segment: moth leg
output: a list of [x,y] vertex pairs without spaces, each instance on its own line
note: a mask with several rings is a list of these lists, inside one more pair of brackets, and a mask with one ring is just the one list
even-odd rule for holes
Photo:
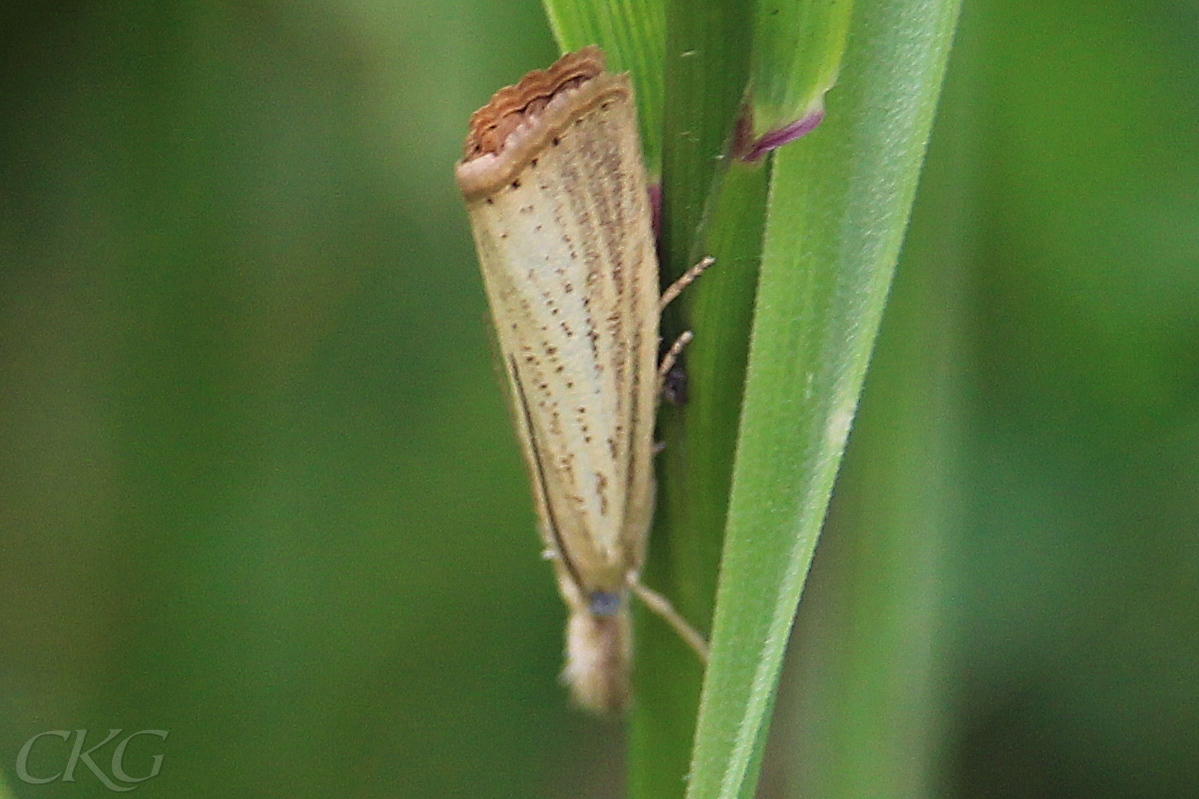
[[658,384],[659,394],[662,390],[668,374],[675,364],[676,360],[688,343],[694,338],[694,334],[690,331],[686,331],[681,333],[664,355],[659,365],[658,372]]
[[669,600],[641,583],[637,572],[631,572],[628,577],[628,587],[647,607],[670,625],[676,632],[695,652],[701,662],[706,665],[708,658],[708,643],[673,607]]
[[709,256],[704,258],[692,267],[665,290],[660,298],[659,311],[663,309],[714,262],[714,257]]

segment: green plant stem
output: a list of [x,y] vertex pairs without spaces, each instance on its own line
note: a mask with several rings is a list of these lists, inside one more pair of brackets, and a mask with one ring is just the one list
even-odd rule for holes
[[[715,591],[744,381],[770,169],[769,163],[732,165],[725,178],[711,220],[706,251],[717,259],[684,300],[696,336],[687,353],[688,402],[682,409],[665,408],[660,429],[669,445],[660,457],[668,488],[660,488],[657,529],[651,538],[648,579],[666,588],[680,611],[707,635]],[[641,618],[636,678],[638,702],[633,715],[630,748],[631,795],[650,797],[681,795],[689,761],[702,675],[694,656],[660,620],[645,612]]]
[[[686,364],[730,349],[732,394],[705,396],[707,376],[693,375],[691,395],[698,406],[663,410],[658,433],[668,446],[659,464],[658,508],[645,577],[647,582],[671,598],[680,612],[706,634],[712,610],[732,452],[756,273],[756,254],[760,247],[766,182],[764,168],[746,170],[725,196],[741,195],[759,210],[751,221],[751,258],[742,259],[744,240],[722,252],[710,252],[704,231],[715,211],[728,162],[724,157],[748,79],[752,18],[739,3],[726,0],[696,4],[681,0],[667,1],[661,228],[662,281],[666,284],[708,253],[720,260],[681,301],[667,310],[662,331],[667,340],[688,328],[696,334],[695,351],[687,354]],[[629,746],[630,796],[636,799],[665,799],[683,796],[702,677],[700,664],[672,633],[640,613],[635,681],[636,703],[632,714]],[[691,313],[711,291],[709,281],[737,289],[726,303],[704,303],[706,318]],[[692,500],[697,482],[711,489],[718,511],[706,516]],[[743,325],[739,331],[720,326],[738,319]],[[705,429],[705,435],[697,434],[696,423]],[[721,407],[731,398],[733,408]]]
[[694,799],[752,797],[785,644],[853,415],[905,227],[942,78],[957,9],[954,0],[859,1],[841,83],[829,97],[827,118],[815,133],[777,154],[738,450],[712,638],[712,655],[705,682],[687,794]]

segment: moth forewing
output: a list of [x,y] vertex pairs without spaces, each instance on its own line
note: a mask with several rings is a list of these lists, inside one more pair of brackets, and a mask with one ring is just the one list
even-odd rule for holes
[[513,414],[530,477],[544,543],[554,562],[560,590],[570,610],[565,675],[578,702],[601,712],[616,710],[626,702],[631,643],[627,601],[628,585],[640,568],[653,509],[653,428],[657,402],[658,270],[632,90],[627,76],[604,72],[603,55],[594,47],[565,56],[547,70],[530,73],[518,85],[502,89],[474,116],[457,177],[465,198],[510,389]]

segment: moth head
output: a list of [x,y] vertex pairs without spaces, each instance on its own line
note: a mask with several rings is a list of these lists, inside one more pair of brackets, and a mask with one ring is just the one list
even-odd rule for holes
[[593,615],[604,617],[613,616],[620,612],[624,604],[622,593],[617,592],[597,590],[590,593],[588,600],[588,608]]

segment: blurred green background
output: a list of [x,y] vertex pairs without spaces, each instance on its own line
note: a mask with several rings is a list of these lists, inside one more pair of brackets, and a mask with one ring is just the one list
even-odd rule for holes
[[[551,61],[556,51],[537,3],[442,2],[47,2],[6,5],[0,23],[0,774],[18,799],[110,794],[82,764],[73,783],[26,784],[15,773],[20,747],[39,731],[89,729],[88,747],[112,728],[170,730],[168,741],[130,744],[125,770],[144,775],[154,752],[165,754],[160,775],[137,788],[141,797],[619,796],[622,731],[571,710],[556,680],[563,613],[537,544],[528,494],[489,350],[486,309],[463,210],[451,174],[469,114],[499,86]],[[968,0],[910,237],[836,498],[798,630],[812,630],[857,499],[871,494],[871,442],[893,436],[940,441],[941,460],[910,465],[944,475],[948,523],[936,532],[930,622],[938,791],[952,797],[1199,797],[1199,58],[1199,5],[1192,0]],[[890,396],[903,381],[902,345],[925,324],[933,339],[945,405],[906,413]],[[802,668],[789,671],[761,795],[785,796],[803,744],[788,745]],[[27,764],[34,776],[61,771],[70,744],[46,737]],[[112,744],[93,757],[106,771]]]

